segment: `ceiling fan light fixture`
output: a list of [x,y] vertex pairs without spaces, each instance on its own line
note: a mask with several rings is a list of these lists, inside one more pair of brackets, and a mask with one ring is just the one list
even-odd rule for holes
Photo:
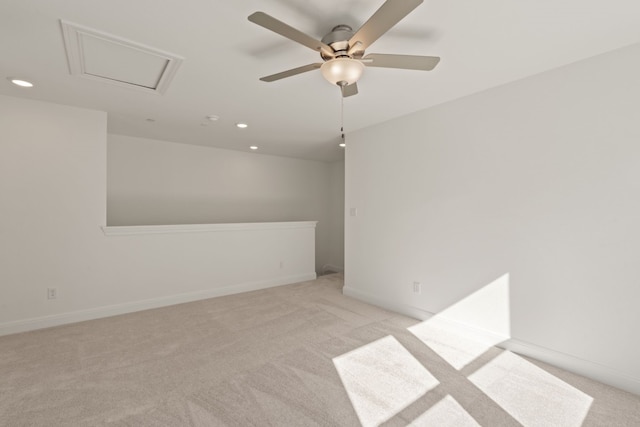
[[364,70],[364,64],[357,60],[349,58],[334,58],[323,63],[321,67],[321,71],[324,78],[332,84],[345,85],[349,85],[358,81]]

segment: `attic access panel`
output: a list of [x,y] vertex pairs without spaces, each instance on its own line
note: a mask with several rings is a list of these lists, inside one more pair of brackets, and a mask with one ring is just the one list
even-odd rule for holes
[[61,24],[69,68],[71,74],[90,79],[150,93],[163,94],[166,90],[178,69],[183,59],[176,55],[143,45],[126,39],[61,20]]

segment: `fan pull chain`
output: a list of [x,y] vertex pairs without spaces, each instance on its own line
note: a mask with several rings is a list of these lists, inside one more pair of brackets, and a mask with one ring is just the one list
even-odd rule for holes
[[341,133],[342,143],[345,143],[344,124],[344,98],[341,93]]

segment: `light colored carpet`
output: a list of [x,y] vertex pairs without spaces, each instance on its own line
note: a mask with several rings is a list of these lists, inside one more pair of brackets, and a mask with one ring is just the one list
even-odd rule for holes
[[328,275],[314,281],[75,324],[0,338],[0,425],[13,426],[270,426],[355,426],[362,425],[505,426],[530,425],[551,426],[640,426],[640,397],[493,347],[462,367],[450,364],[438,349],[438,335],[413,334],[420,322],[343,296],[341,275]]

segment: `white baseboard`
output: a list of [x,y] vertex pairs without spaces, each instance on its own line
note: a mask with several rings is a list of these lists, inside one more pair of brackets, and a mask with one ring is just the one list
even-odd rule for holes
[[[362,291],[345,286],[342,292],[346,295],[395,312],[424,321],[436,316],[435,313],[409,305],[390,302],[388,299],[384,299]],[[477,337],[484,342],[502,342],[509,339],[509,337],[466,323],[461,322],[455,319],[440,316],[438,321],[444,322],[458,328],[468,331],[470,335]]]
[[0,336],[40,329],[123,314],[211,298],[251,291],[316,279],[316,272],[304,274],[282,277],[261,281],[249,282],[223,287],[144,300],[82,310],[41,317],[8,322],[0,324]]
[[609,367],[604,365],[550,349],[516,339],[512,338],[497,346],[515,353],[530,357],[549,364],[563,369],[635,394],[640,395],[640,380],[632,377]]
[[343,294],[345,295],[386,309],[392,311],[412,317],[420,320],[424,320],[428,319],[434,315],[434,313],[412,306],[394,302],[376,295],[353,288],[345,285],[343,289]]
[[[530,357],[549,364],[635,394],[640,395],[640,380],[604,365],[550,349],[546,348],[514,338],[509,338],[497,346],[511,352]],[[373,294],[349,287],[345,285],[342,292],[346,295],[383,308],[421,320],[426,320],[434,316],[434,313],[409,305],[393,302]],[[454,321],[459,326],[467,327],[475,333],[490,334],[492,333],[469,325]]]

